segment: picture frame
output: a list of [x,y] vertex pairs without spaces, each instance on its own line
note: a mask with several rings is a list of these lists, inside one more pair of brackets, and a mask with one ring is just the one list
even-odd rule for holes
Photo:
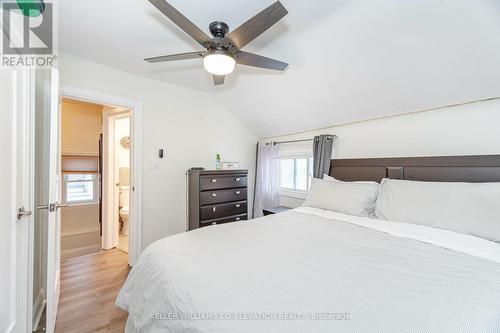
[[239,162],[222,162],[222,170],[232,170],[239,169]]

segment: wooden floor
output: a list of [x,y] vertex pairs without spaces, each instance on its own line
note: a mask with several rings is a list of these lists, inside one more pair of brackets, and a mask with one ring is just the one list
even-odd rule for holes
[[127,276],[129,271],[127,260],[127,254],[117,249],[107,250],[96,254],[68,259],[61,262],[61,291],[56,326],[56,333],[83,333],[124,332],[127,313],[114,305],[117,295]]

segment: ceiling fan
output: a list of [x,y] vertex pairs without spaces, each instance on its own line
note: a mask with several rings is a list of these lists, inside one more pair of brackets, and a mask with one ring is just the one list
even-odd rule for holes
[[257,14],[228,34],[229,28],[227,24],[221,21],[212,22],[208,27],[213,37],[212,39],[165,0],[149,0],[156,8],[205,48],[207,50],[148,58],[144,60],[153,63],[180,60],[202,58],[205,69],[212,74],[214,85],[220,85],[224,83],[225,76],[233,71],[236,63],[244,65],[282,71],[288,67],[287,63],[261,56],[256,54],[243,51],[241,49],[285,16],[288,12],[282,4],[278,1]]

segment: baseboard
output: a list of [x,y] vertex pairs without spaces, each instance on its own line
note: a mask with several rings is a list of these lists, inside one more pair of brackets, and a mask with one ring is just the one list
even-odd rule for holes
[[99,232],[100,230],[98,226],[94,227],[82,228],[75,230],[61,232],[61,237],[65,237],[72,236],[89,233]]
[[40,320],[46,305],[46,300],[45,296],[44,291],[43,289],[40,289],[37,297],[34,303],[33,308],[33,321],[32,323],[33,331],[37,330],[40,322]]
[[98,245],[94,245],[82,247],[71,249],[65,250],[61,252],[61,259],[67,259],[71,258],[85,255],[93,253],[98,252],[101,250],[101,244],[96,244]]

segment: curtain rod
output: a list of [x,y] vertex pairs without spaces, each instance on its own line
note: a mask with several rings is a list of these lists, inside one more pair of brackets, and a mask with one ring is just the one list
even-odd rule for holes
[[[298,142],[313,141],[314,139],[315,138],[310,138],[308,139],[291,140],[285,141],[277,141],[273,142],[273,145],[281,144],[286,143],[294,143]],[[335,135],[330,136],[335,140],[338,137]]]

